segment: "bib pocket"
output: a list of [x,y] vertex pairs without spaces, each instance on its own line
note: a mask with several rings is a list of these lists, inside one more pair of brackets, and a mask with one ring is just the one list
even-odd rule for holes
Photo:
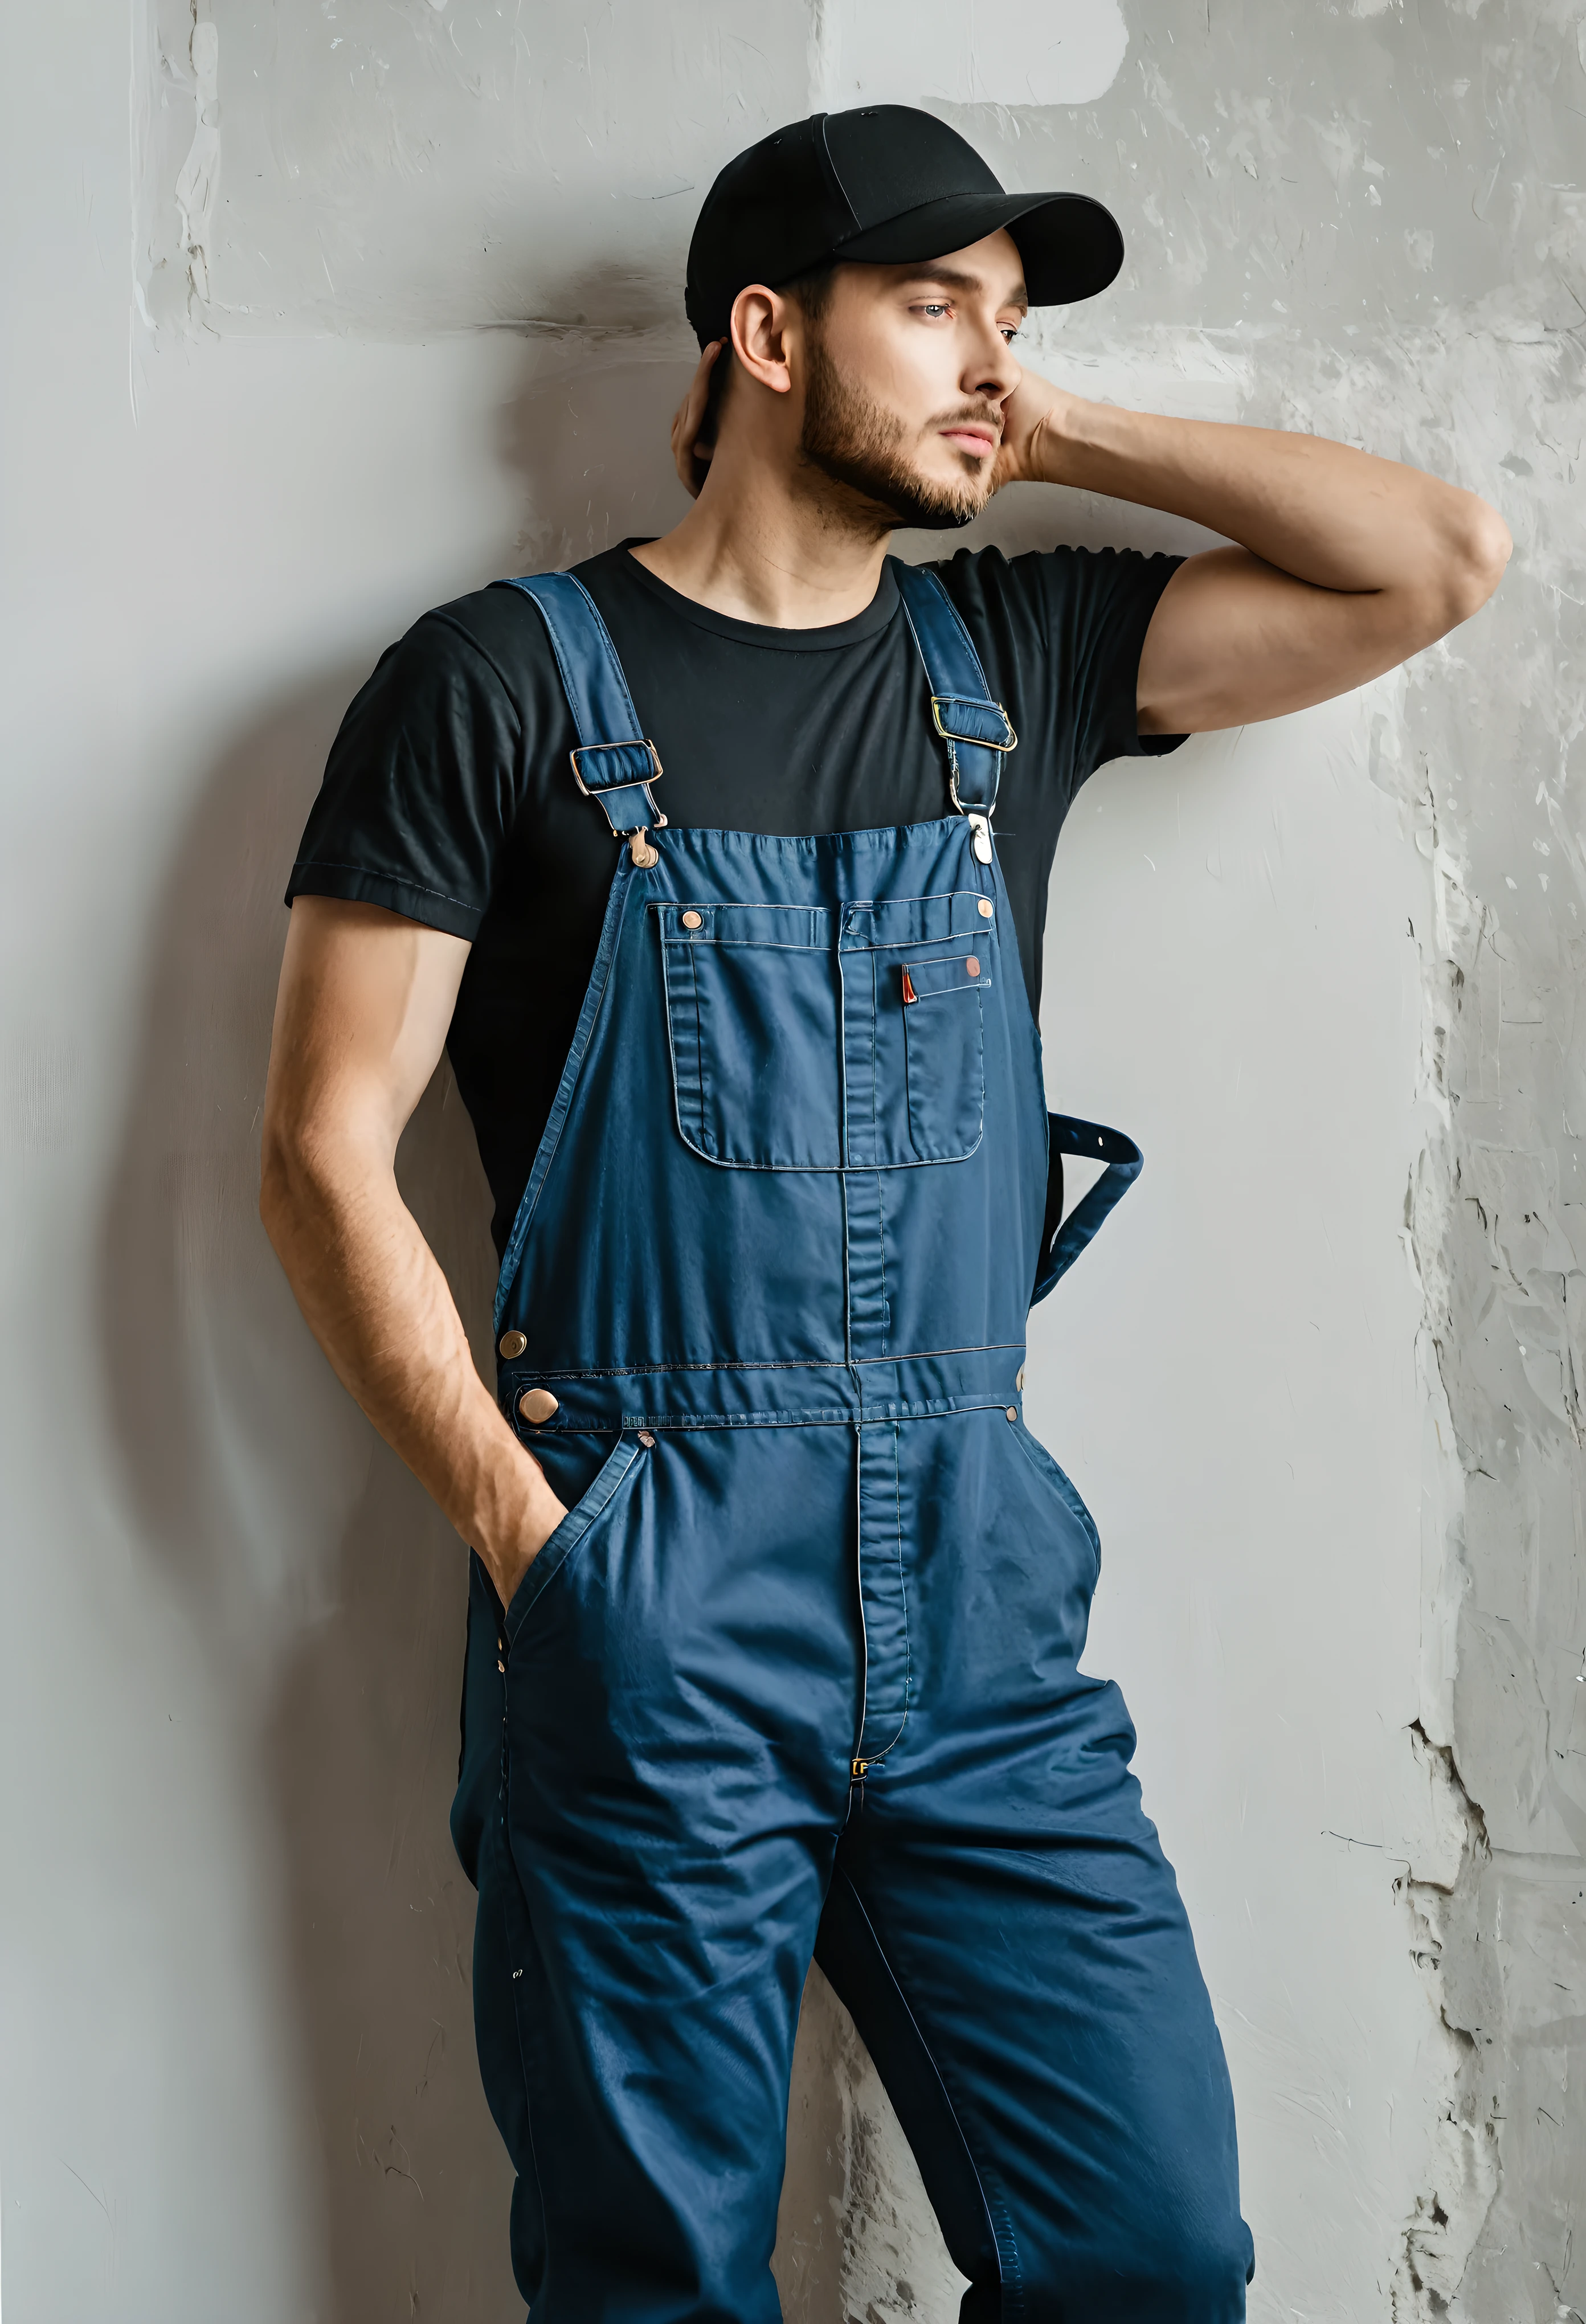
[[887,1168],[965,1159],[981,1145],[984,1113],[984,998],[993,986],[999,956],[991,898],[973,890],[849,908],[843,939],[847,1162],[852,1166]]
[[842,1163],[838,969],[832,914],[823,909],[774,906],[664,906],[654,907],[659,928],[678,1128],[686,1144],[710,1162],[729,1167],[772,1170],[835,1170]]
[[917,1156],[923,1159],[964,1158],[979,1145],[983,1125],[983,996],[992,979],[984,950],[904,962],[899,970],[904,1032],[909,1138]]
[[999,953],[981,892],[959,890],[934,896],[822,908],[668,902],[651,906],[659,938],[677,1124],[686,1146],[716,1166],[774,1171],[885,1169],[967,1158],[981,1144],[984,1110],[984,996],[992,987]]

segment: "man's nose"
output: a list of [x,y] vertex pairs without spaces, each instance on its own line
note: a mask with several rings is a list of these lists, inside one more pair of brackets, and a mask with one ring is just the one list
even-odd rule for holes
[[1010,347],[998,330],[991,335],[990,343],[982,342],[966,367],[964,382],[966,392],[1000,402],[1013,393],[1022,374]]

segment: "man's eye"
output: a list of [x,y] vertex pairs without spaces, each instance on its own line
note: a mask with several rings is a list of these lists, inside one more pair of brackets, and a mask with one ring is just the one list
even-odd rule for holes
[[1002,333],[1006,344],[1011,346],[1017,341],[1019,335],[1019,327],[1003,327]]
[[946,302],[924,302],[922,311],[931,316],[945,316],[951,312],[950,304]]

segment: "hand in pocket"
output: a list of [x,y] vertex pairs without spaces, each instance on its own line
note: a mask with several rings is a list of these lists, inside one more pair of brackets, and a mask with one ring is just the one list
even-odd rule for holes
[[504,1609],[508,1606],[538,1554],[569,1513],[550,1486],[539,1462],[524,1448],[521,1448],[531,1474],[526,1480],[528,1490],[516,1496],[515,1522],[501,1541],[476,1545]]

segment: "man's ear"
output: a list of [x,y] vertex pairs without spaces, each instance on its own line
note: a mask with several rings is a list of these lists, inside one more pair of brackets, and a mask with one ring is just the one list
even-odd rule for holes
[[754,284],[738,292],[731,311],[730,334],[733,356],[749,376],[779,395],[789,392],[792,385],[788,335],[790,302],[765,285]]

